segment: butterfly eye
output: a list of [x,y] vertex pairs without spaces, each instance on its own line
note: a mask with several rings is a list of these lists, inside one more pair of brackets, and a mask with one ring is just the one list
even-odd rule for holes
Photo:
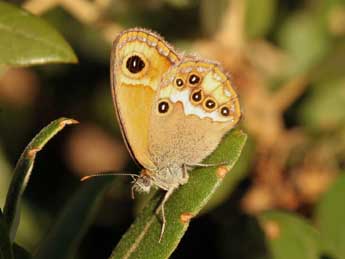
[[211,97],[208,97],[204,100],[203,105],[204,109],[209,112],[210,112],[214,111],[217,107],[217,104],[215,100]]
[[159,102],[158,105],[158,111],[160,114],[164,114],[168,113],[171,107],[170,108],[170,104],[167,100],[163,100]]
[[189,78],[189,84],[193,85],[193,86],[198,84],[200,82],[200,78],[199,76],[195,74],[191,74]]
[[128,58],[126,62],[126,67],[130,72],[135,74],[138,73],[144,69],[145,65],[145,63],[142,58],[137,55],[133,55]]
[[193,91],[190,98],[191,98],[191,102],[195,105],[199,104],[201,101],[202,103],[202,101],[204,97],[203,93],[201,89],[197,89]]
[[142,184],[146,187],[152,186],[151,185],[151,179],[150,181],[149,177],[143,177],[141,178],[142,180]]
[[182,79],[181,78],[177,78],[175,82],[177,87],[179,88],[183,87],[184,83]]

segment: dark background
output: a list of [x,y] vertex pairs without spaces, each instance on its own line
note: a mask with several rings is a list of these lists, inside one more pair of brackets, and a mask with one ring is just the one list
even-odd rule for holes
[[[29,1],[9,1],[40,15],[62,33],[75,51],[80,63],[73,65],[65,64],[9,69],[0,76],[0,201],[3,202],[11,175],[11,171],[25,146],[39,130],[53,120],[63,116],[77,119],[81,124],[66,129],[52,140],[38,156],[30,183],[26,191],[18,242],[32,252],[49,229],[66,202],[81,184],[79,178],[89,174],[104,171],[138,172],[139,168],[131,160],[123,143],[113,110],[109,82],[109,58],[111,42],[122,29],[138,26],[155,30],[180,49],[218,60],[231,75],[241,99],[244,117],[240,126],[248,133],[250,138],[240,162],[234,170],[239,175],[233,186],[225,187],[222,201],[193,221],[172,258],[269,258],[263,233],[254,216],[267,209],[287,210],[311,218],[314,206],[333,181],[344,171],[345,141],[345,73],[345,1],[285,1],[281,0],[213,1],[181,0],[86,1],[93,5],[92,12],[99,18],[91,20],[90,15],[83,16],[84,6],[78,6],[74,9],[60,4],[48,10],[39,10],[29,6]],[[135,217],[134,208],[139,201],[130,199],[130,180],[125,177],[118,180],[119,184],[106,195],[96,220],[83,240],[78,253],[80,258],[107,258]]]

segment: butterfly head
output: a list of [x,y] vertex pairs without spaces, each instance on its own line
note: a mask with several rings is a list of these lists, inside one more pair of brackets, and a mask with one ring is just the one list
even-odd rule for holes
[[144,169],[141,173],[135,180],[132,187],[134,191],[147,193],[151,191],[150,190],[153,184],[152,177],[151,179],[150,172],[146,169]]

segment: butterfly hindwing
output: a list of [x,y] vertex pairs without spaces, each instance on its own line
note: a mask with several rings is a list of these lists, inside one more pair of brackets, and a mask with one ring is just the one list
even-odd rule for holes
[[215,149],[226,132],[230,130],[239,121],[241,113],[238,98],[233,88],[229,79],[222,70],[219,65],[213,62],[200,60],[196,58],[187,58],[170,69],[165,75],[157,94],[150,121],[149,140],[149,149],[155,163],[163,167],[167,167],[172,164],[182,165],[184,164],[191,165],[199,163]]

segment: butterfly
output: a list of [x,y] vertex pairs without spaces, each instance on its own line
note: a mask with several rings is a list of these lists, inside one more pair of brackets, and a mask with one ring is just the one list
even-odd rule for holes
[[139,192],[149,192],[152,187],[167,191],[157,211],[161,213],[162,218],[161,241],[166,223],[164,206],[169,197],[178,187],[187,183],[189,176],[188,172],[191,168],[201,166],[213,166],[202,164],[202,160],[212,153],[218,145],[224,135],[238,123],[241,115],[239,100],[228,77],[217,62],[210,61],[196,56],[180,54],[160,36],[156,33],[146,29],[135,28],[124,31],[118,35],[113,44],[111,52],[111,64],[110,68],[112,96],[118,121],[127,147],[133,159],[143,168],[135,180],[131,190]]

